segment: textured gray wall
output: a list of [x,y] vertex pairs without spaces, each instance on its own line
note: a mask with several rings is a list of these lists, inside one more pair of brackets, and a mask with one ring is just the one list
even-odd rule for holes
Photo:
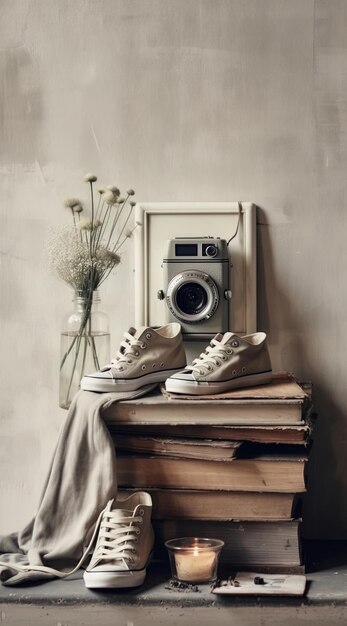
[[[269,332],[274,366],[313,380],[319,419],[315,449],[312,460],[306,531],[311,536],[346,537],[347,517],[346,313],[346,274],[347,112],[347,1],[335,0],[1,0],[0,142],[1,226],[0,232],[1,328],[1,446],[0,450],[1,488],[0,533],[20,528],[34,512],[64,412],[57,408],[57,375],[60,319],[71,303],[68,289],[48,273],[44,249],[48,226],[66,221],[60,200],[67,195],[87,193],[80,180],[85,171],[96,171],[104,181],[135,187],[141,201],[203,201],[248,200],[259,204],[259,327]],[[133,318],[132,249],[128,250],[116,275],[106,286],[103,295],[105,308],[111,311],[114,343]],[[116,294],[120,281],[127,291],[128,305]]]

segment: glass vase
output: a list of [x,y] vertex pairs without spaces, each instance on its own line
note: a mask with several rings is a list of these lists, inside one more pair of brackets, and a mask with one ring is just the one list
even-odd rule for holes
[[79,389],[81,379],[84,374],[91,373],[98,370],[110,362],[110,344],[109,321],[108,315],[99,309],[100,299],[98,290],[91,293],[77,292],[74,297],[74,310],[67,315],[63,321],[61,336],[60,365],[59,404],[62,408],[68,409],[75,394]]

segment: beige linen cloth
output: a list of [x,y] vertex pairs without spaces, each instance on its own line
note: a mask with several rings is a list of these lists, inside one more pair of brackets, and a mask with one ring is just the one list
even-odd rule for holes
[[109,500],[117,496],[117,471],[114,444],[102,417],[102,409],[117,401],[143,396],[156,386],[150,385],[133,392],[109,393],[98,394],[84,391],[78,392],[72,402],[59,436],[36,516],[21,532],[5,536],[0,536],[0,579],[3,584],[9,586],[54,578],[52,573],[44,570],[45,566],[69,572],[79,561],[90,539],[99,515]]

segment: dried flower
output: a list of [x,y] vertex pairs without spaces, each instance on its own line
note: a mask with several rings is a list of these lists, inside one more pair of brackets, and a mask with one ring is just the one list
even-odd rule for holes
[[92,290],[96,289],[103,279],[120,261],[120,256],[104,247],[99,248],[94,256],[90,257],[90,252],[89,247],[86,242],[81,240],[77,230],[67,226],[65,226],[51,233],[47,245],[49,261],[50,266],[57,272],[58,276],[77,291],[87,294]]
[[143,225],[142,222],[138,221],[136,221],[135,224],[137,226],[142,226]]
[[118,202],[117,197],[111,192],[113,191],[106,191],[103,195],[102,197],[105,203],[109,205],[113,205],[117,203]]
[[93,229],[93,222],[89,219],[90,220],[86,220],[88,219],[84,220],[80,223],[79,228],[82,230],[88,231],[92,231]]
[[92,183],[97,181],[97,176],[93,174],[89,173],[87,173],[84,177],[84,181]]
[[[80,214],[84,210],[81,201],[74,197],[66,198],[64,205],[72,210],[73,227],[60,230],[56,235],[50,239],[50,254],[51,264],[56,270],[59,276],[77,291],[82,291],[86,296],[91,294],[108,276],[111,271],[121,260],[117,250],[132,236],[134,230],[140,223],[131,226],[132,210],[136,203],[128,198],[135,193],[132,189],[127,190],[127,196],[121,196],[119,188],[114,185],[98,189],[100,200],[96,205],[94,201],[94,192],[92,184],[90,188],[91,198],[91,208],[90,217],[80,221]],[[83,178],[87,182],[94,183],[98,178],[93,174],[89,173]],[[115,210],[111,210],[112,205],[116,205]],[[79,219],[76,221],[76,213]]]
[[120,256],[116,253],[108,250],[107,252],[107,256],[108,260],[114,264],[114,265],[119,264],[120,260],[121,260]]
[[74,197],[69,197],[64,200],[64,205],[66,208],[70,208],[72,209],[78,205],[82,204],[81,203],[80,200]]
[[119,264],[120,260],[121,260],[119,255],[118,254],[111,251],[106,248],[100,248],[96,257],[107,262],[115,266],[115,265]]
[[120,190],[118,189],[119,188],[113,185],[111,185],[106,188],[111,191],[114,195],[118,197],[120,194]]
[[83,210],[82,203],[76,198],[67,198],[64,203],[71,211],[73,226],[61,228],[50,237],[48,244],[49,263],[59,277],[72,287],[85,304],[78,329],[70,338],[64,355],[61,361],[61,370],[67,371],[69,381],[66,397],[66,406],[70,401],[70,392],[73,388],[75,379],[80,380],[89,361],[88,355],[91,350],[96,370],[100,368],[98,361],[97,347],[90,322],[93,293],[108,277],[112,271],[120,262],[121,258],[118,252],[131,236],[138,223],[132,227],[133,208],[136,203],[128,199],[135,193],[132,189],[127,191],[126,197],[122,197],[119,189],[115,186],[98,189],[99,199],[95,203],[95,193],[93,185],[98,178],[90,173],[83,178],[90,183],[90,218],[80,221],[80,215]]
[[96,222],[92,222],[92,220],[84,220],[79,224],[79,228],[84,231],[91,231],[99,229],[102,225],[102,222],[99,220],[94,221]]

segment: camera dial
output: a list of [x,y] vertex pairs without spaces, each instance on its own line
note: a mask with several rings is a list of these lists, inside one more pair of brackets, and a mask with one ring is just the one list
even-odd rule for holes
[[213,257],[217,256],[218,252],[218,248],[215,245],[211,244],[206,247],[206,255],[209,257]]

